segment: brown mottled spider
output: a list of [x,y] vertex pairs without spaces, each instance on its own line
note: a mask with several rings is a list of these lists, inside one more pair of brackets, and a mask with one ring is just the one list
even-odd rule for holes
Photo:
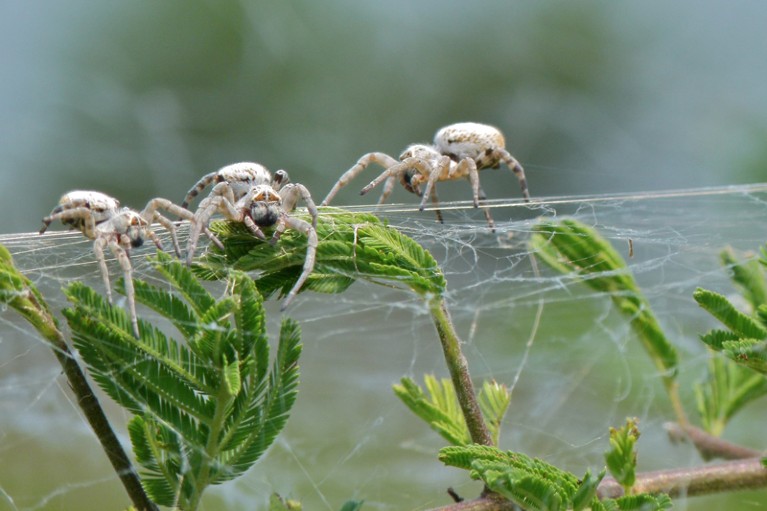
[[[519,181],[524,199],[530,201],[524,170],[517,160],[505,149],[505,140],[502,133],[495,127],[476,123],[458,123],[444,127],[436,133],[433,145],[413,144],[400,155],[399,161],[384,153],[377,152],[369,153],[360,158],[357,163],[342,175],[321,204],[326,206],[339,191],[371,164],[376,163],[386,170],[362,189],[361,194],[365,194],[386,180],[379,204],[383,204],[392,192],[398,178],[405,189],[422,197],[419,209],[423,210],[428,199],[437,207],[438,200],[435,188],[436,182],[468,178],[472,187],[474,207],[478,207],[480,201],[486,198],[479,181],[478,171],[487,168],[498,168],[502,162],[515,174]],[[489,210],[484,208],[489,227],[494,226]],[[441,212],[436,209],[437,219],[442,222]],[[426,183],[425,190],[421,193],[420,185]]]
[[151,229],[151,224],[156,221],[169,230],[176,254],[181,257],[174,224],[156,210],[162,209],[194,222],[194,214],[162,198],[152,199],[141,213],[121,206],[116,199],[97,191],[72,191],[62,196],[58,205],[54,208],[49,216],[43,218],[43,226],[38,233],[43,234],[54,220],[60,220],[63,224],[80,231],[89,239],[94,241],[93,249],[101,271],[109,303],[113,303],[108,271],[103,250],[108,247],[122,268],[131,321],[134,335],[138,338],[139,332],[135,306],[135,293],[132,278],[132,266],[130,262],[130,249],[142,246],[146,238],[151,239],[159,250],[163,249],[161,242]]
[[[275,227],[270,243],[274,244],[288,227],[305,234],[308,239],[306,255],[302,273],[284,300],[280,310],[285,310],[295,297],[314,268],[318,240],[316,232],[317,210],[309,192],[303,185],[297,183],[284,185],[278,192],[269,182],[254,185],[241,197],[236,201],[232,200],[233,191],[231,186],[219,187],[222,183],[216,186],[208,197],[202,201],[196,213],[187,251],[187,264],[191,264],[197,240],[203,227],[208,224],[212,215],[219,213],[229,220],[242,223],[258,238],[265,240],[265,236],[261,228]],[[303,199],[312,218],[312,223],[288,215],[295,207],[299,199]],[[284,171],[280,171],[280,184],[286,184],[288,177]]]

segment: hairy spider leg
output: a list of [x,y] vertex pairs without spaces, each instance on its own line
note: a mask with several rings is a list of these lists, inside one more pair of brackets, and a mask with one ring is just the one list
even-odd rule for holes
[[181,207],[187,209],[191,201],[209,185],[216,181],[218,174],[218,170],[205,175],[200,178],[197,183],[190,188],[181,204]]
[[176,228],[173,222],[158,212],[157,209],[162,209],[185,220],[189,221],[193,224],[195,220],[194,215],[190,211],[172,203],[170,200],[162,198],[153,198],[139,215],[150,225],[155,222],[160,223],[163,227],[169,231],[176,256],[180,258],[181,254],[180,248],[177,237]]
[[291,217],[282,212],[280,223],[286,226],[304,234],[307,236],[307,249],[302,272],[298,279],[289,292],[283,302],[280,309],[282,311],[286,310],[306,281],[313,270],[315,263],[318,240],[316,230],[307,222],[301,219]]
[[[51,215],[43,218],[43,225],[38,234],[43,234],[54,220],[60,220],[63,224],[67,221],[73,221],[72,228],[78,228],[87,238],[94,239],[96,222],[92,210],[87,207],[78,207],[65,209],[61,206],[57,206],[53,211]],[[85,220],[87,224],[78,225],[76,220]]]
[[237,216],[237,212],[234,205],[234,198],[233,191],[227,182],[221,182],[214,187],[210,195],[201,202],[192,222],[187,247],[187,256],[186,263],[190,267],[200,236],[203,232],[219,249],[224,250],[224,247],[220,240],[208,229],[209,220],[215,213],[220,212],[226,217],[231,219]]
[[530,201],[530,196],[524,170],[520,163],[507,151],[503,150],[504,151],[499,151],[500,155],[500,160],[504,162],[508,168],[512,171],[517,178],[519,182],[525,203]]
[[318,213],[317,208],[307,188],[303,185],[299,183],[293,183],[287,185],[278,192],[282,200],[282,210],[288,213],[294,210],[299,199],[302,199],[306,205],[308,211],[312,218],[312,227],[316,229]]
[[[357,161],[357,163],[344,173],[339,179],[321,203],[322,207],[328,205],[341,188],[345,186],[371,164],[375,163],[387,169],[400,163],[398,160],[384,153],[378,152],[372,152],[364,155]],[[379,203],[379,205],[386,197],[383,196]],[[387,192],[385,187],[384,193]]]

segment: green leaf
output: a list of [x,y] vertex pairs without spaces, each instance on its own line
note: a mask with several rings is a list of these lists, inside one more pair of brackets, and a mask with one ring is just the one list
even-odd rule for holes
[[481,411],[493,439],[494,444],[498,446],[501,427],[503,419],[510,405],[511,399],[511,395],[507,387],[494,381],[485,380],[479,392],[478,400]]
[[[319,241],[314,270],[301,290],[334,293],[344,292],[357,278],[376,283],[408,288],[420,295],[442,295],[446,282],[434,258],[415,241],[396,230],[385,225],[376,217],[370,214],[352,213],[333,208],[321,208],[316,229]],[[205,278],[221,278],[227,275],[228,267],[248,272],[261,270],[256,279],[260,291],[266,296],[276,292],[283,295],[292,288],[302,271],[306,252],[306,236],[293,230],[286,231],[274,246],[253,236],[244,225],[230,222],[215,222],[211,227],[225,245],[224,252],[212,246],[208,254],[200,259],[195,267],[195,272]]]
[[697,288],[693,294],[693,298],[697,301],[699,305],[725,325],[729,329],[740,337],[745,337],[759,339],[764,339],[767,335],[767,330],[761,326],[759,322],[740,311],[724,296],[715,292],[701,288]]
[[634,418],[632,419],[627,419],[625,425],[618,429],[610,428],[610,443],[611,449],[605,453],[605,458],[608,470],[617,482],[623,486],[625,494],[631,494],[633,486],[635,482],[636,460],[636,453],[635,446],[639,436],[639,431],[637,427],[638,420]]
[[434,375],[425,375],[424,380],[428,395],[411,378],[403,377],[398,385],[393,386],[394,392],[413,413],[423,420],[446,440],[453,445],[464,445],[469,444],[471,440],[465,420],[461,412],[452,382],[448,379],[439,380]]
[[676,350],[666,337],[652,311],[649,303],[641,292],[622,257],[614,250],[612,246],[593,229],[575,220],[562,220],[560,221],[543,221],[533,227],[534,233],[530,241],[531,250],[544,262],[560,273],[576,276],[585,284],[597,291],[607,293],[620,311],[628,317],[634,330],[654,363],[663,374],[667,387],[671,387],[677,371],[678,358]]
[[655,495],[641,494],[615,499],[598,500],[596,491],[605,473],[604,469],[595,478],[589,471],[580,479],[573,474],[558,468],[539,459],[532,458],[522,453],[509,451],[505,452],[493,447],[470,444],[472,445],[446,447],[440,450],[439,457],[444,464],[470,470],[471,478],[482,480],[492,490],[504,496],[521,509],[541,511],[556,511],[568,509],[579,511],[589,509],[593,511],[641,510],[646,511],[659,511],[670,508],[671,500],[664,494]]
[[129,318],[121,308],[112,306],[91,289],[75,281],[64,290],[72,305],[64,312],[73,334],[74,343],[98,384],[114,399],[135,415],[128,425],[137,460],[143,468],[142,482],[148,493],[158,504],[189,510],[196,509],[205,488],[233,478],[247,470],[264,452],[284,426],[297,393],[300,332],[296,324],[287,318],[283,322],[275,359],[270,362],[262,300],[251,278],[240,272],[227,273],[231,281],[223,298],[215,299],[183,264],[160,254],[156,260],[158,273],[167,281],[156,286],[136,281],[137,298],[177,327],[184,340],[172,339],[153,325],[141,320],[141,339],[134,338]]
[[359,511],[362,507],[364,501],[361,501],[352,500],[348,501],[342,506],[341,511]]
[[739,260],[735,252],[731,247],[727,247],[721,252],[720,257],[722,264],[728,268],[732,281],[740,290],[742,294],[750,304],[754,311],[761,305],[767,303],[767,286],[762,269],[757,259],[751,257],[744,260]]
[[721,435],[726,425],[734,415],[749,403],[767,394],[767,378],[760,374],[721,357],[714,356],[709,359],[707,376],[705,380],[696,384],[694,388],[697,406],[703,428],[709,433],[715,436]]

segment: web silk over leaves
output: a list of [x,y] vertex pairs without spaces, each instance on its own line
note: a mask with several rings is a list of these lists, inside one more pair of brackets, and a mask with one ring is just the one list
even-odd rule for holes
[[[442,296],[446,285],[444,276],[430,253],[413,240],[381,222],[378,218],[370,214],[352,213],[333,208],[322,208],[316,228],[319,241],[314,269],[302,289],[325,293],[341,293],[359,278],[379,284],[394,285],[408,288],[422,296]],[[285,232],[276,246],[258,239],[242,224],[227,222],[216,222],[211,227],[225,245],[223,253],[213,247],[195,270],[204,278],[223,278],[229,267],[248,272],[258,270],[263,271],[256,279],[259,290],[266,297],[276,293],[286,295],[301,274],[306,252],[306,236],[291,229]]]
[[168,338],[161,330],[141,319],[140,324],[141,339],[133,338],[129,319],[122,309],[110,305],[91,289],[79,283],[70,284],[65,291],[73,306],[63,311],[72,331],[74,342],[98,384],[114,399],[135,415],[129,425],[129,432],[138,461],[143,467],[142,482],[150,496],[160,505],[195,509],[205,488],[231,479],[243,473],[262,455],[283,427],[296,397],[298,378],[297,361],[301,350],[299,328],[292,320],[283,320],[276,356],[270,364],[262,301],[251,279],[240,272],[231,272],[231,293],[217,300],[205,290],[186,267],[159,253],[157,268],[170,284],[175,293],[139,281],[135,282],[137,301],[149,306],[171,322],[183,336],[184,343]]

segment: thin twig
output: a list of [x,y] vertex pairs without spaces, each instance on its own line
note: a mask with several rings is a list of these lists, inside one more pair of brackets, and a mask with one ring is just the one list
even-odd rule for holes
[[[698,496],[722,492],[763,488],[767,486],[767,468],[763,465],[761,457],[698,467],[655,471],[637,474],[636,482],[632,489],[637,493],[656,493],[663,492],[672,497],[687,496]],[[623,495],[623,487],[612,478],[605,478],[599,485],[598,493],[601,498],[616,498]]]
[[763,454],[756,450],[727,441],[712,435],[701,429],[690,425],[683,425],[673,422],[669,422],[663,425],[672,441],[681,442],[690,441],[697,449],[703,458],[707,460],[717,458],[730,460],[747,459],[758,457]]

